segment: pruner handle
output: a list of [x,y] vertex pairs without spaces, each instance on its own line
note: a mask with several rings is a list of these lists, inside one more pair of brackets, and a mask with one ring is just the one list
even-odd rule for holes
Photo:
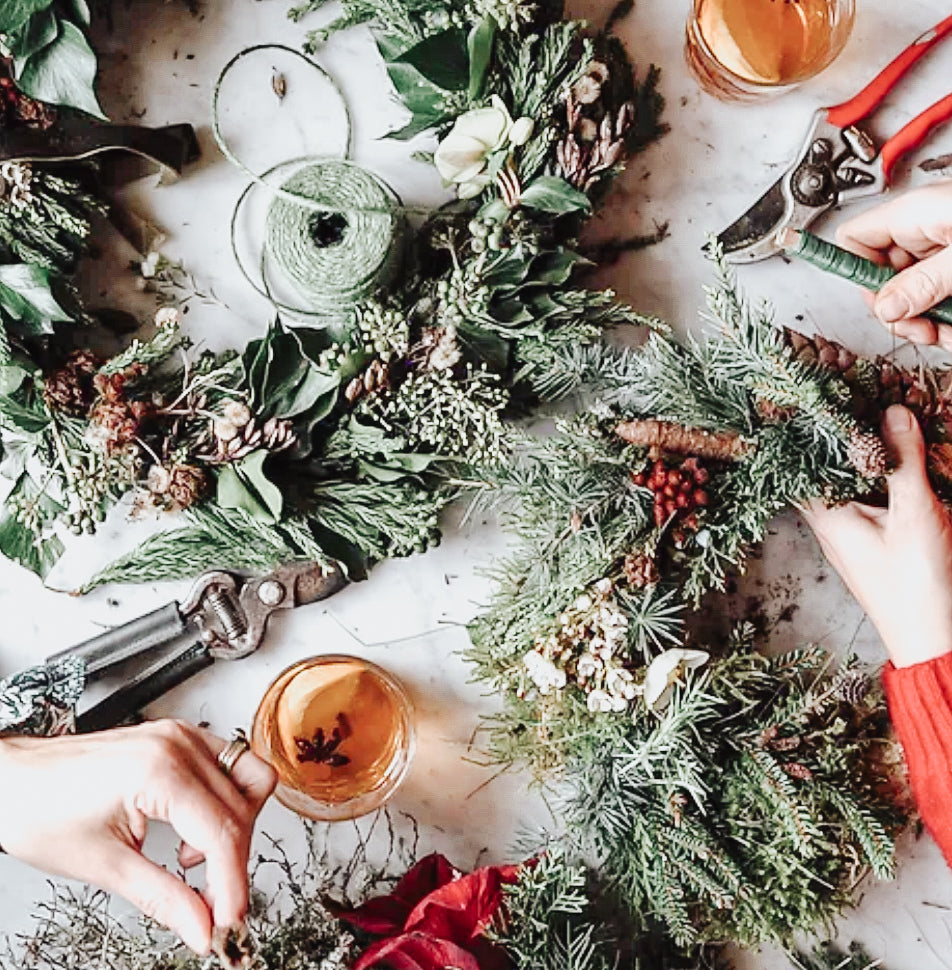
[[952,119],[952,93],[933,105],[904,126],[900,131],[883,145],[880,151],[881,164],[886,183],[890,183],[893,170],[896,163],[900,158],[920,145],[932,130]]
[[186,632],[186,620],[181,613],[178,602],[172,602],[152,612],[109,630],[91,639],[62,651],[46,659],[49,663],[69,657],[78,657],[85,660],[87,676],[95,675],[108,668],[175,640]]
[[203,642],[196,640],[182,647],[179,652],[167,658],[163,658],[151,667],[147,668],[97,704],[76,717],[76,733],[87,733],[104,730],[126,723],[145,707],[194,675],[212,665],[214,661]]
[[930,30],[920,36],[891,62],[857,95],[845,102],[827,109],[827,120],[834,126],[842,129],[858,123],[879,106],[897,83],[923,56],[952,32],[952,14]]

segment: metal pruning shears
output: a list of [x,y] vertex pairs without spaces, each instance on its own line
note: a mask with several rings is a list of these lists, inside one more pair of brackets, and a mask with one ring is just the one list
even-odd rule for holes
[[930,50],[952,32],[952,15],[918,38],[852,99],[833,107],[817,110],[800,152],[783,174],[745,214],[717,237],[729,262],[742,263],[760,261],[783,251],[776,238],[781,229],[804,229],[831,207],[882,192],[889,186],[894,165],[901,157],[921,144],[932,130],[952,118],[952,93],[928,108],[878,148],[872,137],[858,125],[883,103],[898,81]]
[[76,728],[81,734],[122,724],[151,702],[218,659],[237,660],[254,652],[261,644],[271,613],[326,599],[347,582],[338,567],[311,562],[289,563],[262,577],[247,580],[232,572],[211,571],[198,578],[185,603],[172,602],[150,613],[48,658],[51,662],[72,655],[86,660],[87,681],[94,680],[115,665],[144,656],[148,662],[118,689],[76,718]]

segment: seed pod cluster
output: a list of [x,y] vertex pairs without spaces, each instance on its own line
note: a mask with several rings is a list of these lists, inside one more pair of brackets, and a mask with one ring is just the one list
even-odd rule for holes
[[649,471],[632,472],[631,479],[635,485],[650,489],[655,497],[653,511],[655,525],[660,528],[674,517],[679,517],[685,526],[692,529],[697,528],[696,510],[709,505],[709,496],[705,488],[710,476],[697,457],[688,457],[678,466],[670,465],[660,458],[654,461]]

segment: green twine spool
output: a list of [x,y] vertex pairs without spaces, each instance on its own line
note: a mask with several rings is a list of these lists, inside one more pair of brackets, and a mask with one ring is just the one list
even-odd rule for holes
[[307,164],[281,185],[285,192],[318,203],[326,203],[327,210],[289,200],[288,194],[277,197],[267,213],[265,246],[274,264],[316,315],[338,317],[392,282],[399,269],[405,223],[392,192],[370,172],[344,160],[328,159]]

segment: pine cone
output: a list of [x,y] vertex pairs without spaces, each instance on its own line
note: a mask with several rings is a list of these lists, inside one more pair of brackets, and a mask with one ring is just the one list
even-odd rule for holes
[[767,422],[779,424],[791,419],[796,412],[796,408],[783,406],[777,404],[764,398],[758,398],[755,401],[755,406],[759,415]]
[[889,465],[888,453],[882,440],[878,435],[872,432],[863,432],[855,430],[851,435],[847,450],[847,458],[853,466],[864,478],[874,480],[882,477],[887,473]]
[[952,443],[946,442],[930,446],[928,453],[928,469],[936,476],[948,482],[952,482]]
[[346,401],[351,405],[355,404],[364,397],[389,388],[390,384],[390,368],[378,358],[373,360],[363,373],[352,379],[347,386],[344,393]]
[[150,467],[146,480],[146,484],[154,506],[170,511],[180,511],[191,507],[209,491],[210,481],[206,472],[198,466],[179,464],[168,466],[157,464]]
[[69,355],[65,364],[44,378],[43,393],[44,401],[51,411],[57,411],[70,416],[85,417],[92,407],[96,397],[93,379],[102,363],[101,359],[88,351],[79,350]]
[[259,427],[256,419],[243,405],[235,404],[232,410],[233,416],[239,417],[238,409],[242,407],[249,416],[243,426],[237,427],[226,419],[216,421],[214,427],[217,449],[214,455],[209,456],[208,460],[217,463],[226,463],[239,461],[255,450],[264,449],[273,453],[289,449],[298,442],[291,421],[271,417]]
[[914,411],[920,419],[951,415],[950,398],[952,394],[952,367],[941,371],[911,370],[901,368],[884,357],[868,358],[858,357],[838,343],[819,336],[808,337],[786,328],[784,337],[798,360],[838,373],[853,393],[853,413],[858,418],[877,425],[883,412],[892,404],[902,404]]
[[625,558],[623,568],[627,582],[631,587],[641,589],[656,585],[660,580],[660,574],[654,555],[646,550],[638,552],[629,553]]

